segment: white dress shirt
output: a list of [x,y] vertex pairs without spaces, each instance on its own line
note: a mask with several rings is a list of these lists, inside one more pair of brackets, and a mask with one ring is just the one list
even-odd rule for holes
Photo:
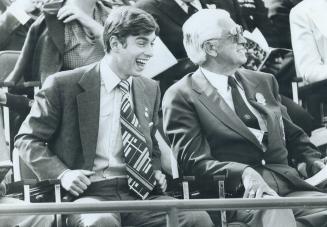
[[[204,75],[210,83],[217,91],[231,109],[235,112],[235,109],[232,97],[231,89],[229,85],[228,84],[228,76],[214,73],[207,70],[201,67],[200,69]],[[256,117],[258,121],[260,128],[263,132],[267,132],[267,125],[266,121],[262,115],[249,103],[247,99],[243,88],[241,84],[236,80],[237,82],[237,87],[245,103],[250,110]],[[248,129],[253,133],[252,129]],[[233,77],[235,77],[234,74]]]
[[[121,91],[118,86],[118,85],[121,80],[110,68],[104,57],[100,63],[101,90],[100,91],[100,107],[99,126],[96,153],[93,169],[96,173],[95,175],[91,177],[91,181],[97,181],[105,179],[110,179],[120,177],[126,177],[127,175],[124,155],[122,148],[122,139],[120,121],[120,111],[122,95]],[[131,86],[132,84],[132,80],[131,76],[128,80]]]

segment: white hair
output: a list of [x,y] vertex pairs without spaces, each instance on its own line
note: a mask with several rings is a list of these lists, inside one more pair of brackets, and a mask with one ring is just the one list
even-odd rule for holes
[[230,15],[227,11],[220,9],[203,9],[194,14],[184,23],[183,28],[183,41],[184,47],[188,56],[193,63],[198,65],[202,65],[206,60],[206,53],[203,46],[204,42],[209,39],[221,37],[222,32],[222,28],[224,24],[227,20],[231,20]]

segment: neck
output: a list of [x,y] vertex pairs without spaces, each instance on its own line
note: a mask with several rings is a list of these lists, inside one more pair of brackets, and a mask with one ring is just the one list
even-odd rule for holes
[[129,75],[125,75],[121,69],[119,62],[111,55],[110,54],[106,54],[104,58],[106,64],[108,64],[111,70],[122,80],[126,80],[131,76]]

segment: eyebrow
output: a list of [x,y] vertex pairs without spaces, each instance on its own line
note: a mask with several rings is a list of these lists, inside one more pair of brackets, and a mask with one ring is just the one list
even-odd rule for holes
[[140,40],[153,42],[155,41],[156,37],[152,40],[149,40],[149,38],[141,36],[140,36],[135,39]]

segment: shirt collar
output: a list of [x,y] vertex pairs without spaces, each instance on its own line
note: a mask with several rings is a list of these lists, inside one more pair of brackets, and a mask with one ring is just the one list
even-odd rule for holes
[[[214,86],[218,91],[226,93],[224,92],[227,92],[229,86],[228,85],[228,76],[226,75],[218,74],[207,70],[201,67],[200,68],[200,69],[204,75],[213,87]],[[239,82],[236,80],[238,86],[240,86]],[[236,75],[230,75],[233,77],[236,79],[235,76]]]
[[[121,79],[115,74],[107,63],[105,58],[103,58],[100,62],[100,69],[101,83],[103,83],[108,93],[112,91],[115,87],[116,88],[119,83],[120,83]],[[126,80],[130,83],[130,86],[132,86],[132,77],[130,77]]]

